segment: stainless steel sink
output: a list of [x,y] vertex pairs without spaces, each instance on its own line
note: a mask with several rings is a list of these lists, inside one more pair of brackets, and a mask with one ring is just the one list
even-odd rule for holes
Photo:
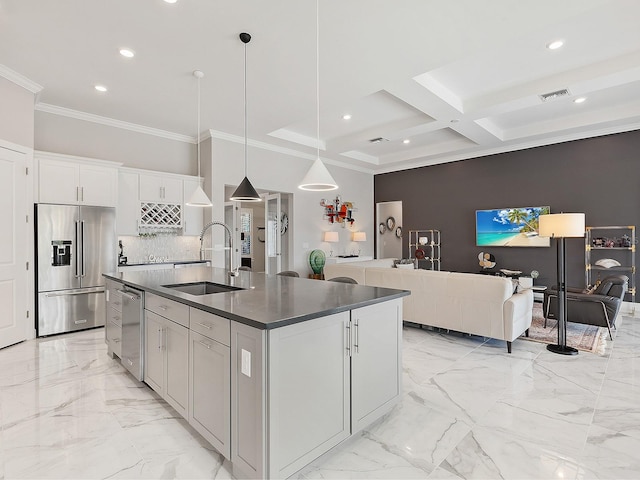
[[203,295],[228,292],[239,290],[243,290],[242,288],[209,282],[203,282],[185,283],[181,284],[163,285],[163,287],[181,291],[181,292],[193,295]]

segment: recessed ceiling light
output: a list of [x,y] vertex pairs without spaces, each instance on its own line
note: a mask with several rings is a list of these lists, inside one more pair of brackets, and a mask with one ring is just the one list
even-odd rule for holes
[[560,48],[564,45],[564,41],[562,40],[556,40],[554,41],[549,43],[546,47],[551,50],[555,50]]
[[403,142],[403,144],[408,144],[412,141],[409,139],[404,139]]
[[574,100],[574,103],[578,104],[582,103],[586,101],[586,97],[579,97]]
[[459,119],[454,119],[450,120],[450,123],[458,123],[459,121]]
[[119,50],[119,53],[123,56],[127,58],[131,58],[134,57],[135,53],[133,51],[129,49],[124,48]]
[[100,92],[107,92],[107,88],[105,86],[101,85],[96,85],[94,86],[95,90],[96,90]]
[[176,0],[164,0],[166,3],[170,4],[174,4],[178,1]]
[[342,118],[345,120],[350,120],[352,117],[352,115],[350,114],[344,114]]

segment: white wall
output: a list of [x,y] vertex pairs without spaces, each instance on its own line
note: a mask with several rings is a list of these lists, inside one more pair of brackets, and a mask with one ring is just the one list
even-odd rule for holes
[[190,143],[115,127],[44,112],[35,111],[35,149],[43,151],[121,162],[127,167],[154,170],[171,173],[190,175],[197,175],[196,145]]
[[[341,188],[331,192],[304,192],[296,187],[311,165],[312,161],[273,151],[250,147],[248,153],[248,177],[256,189],[277,192],[291,193],[293,197],[293,207],[289,215],[292,237],[293,251],[289,268],[305,276],[311,272],[308,262],[309,252],[314,249],[321,249],[328,253],[330,248],[339,253],[361,249],[361,255],[373,255],[374,222],[373,199],[373,175],[330,165],[326,165]],[[224,185],[238,185],[244,176],[244,144],[214,138],[211,142],[211,168],[205,170],[212,176],[204,181],[206,186],[210,181],[211,191],[207,191],[214,204],[211,210],[213,219],[223,219]],[[323,218],[323,207],[319,204],[322,198],[331,199],[340,194],[343,201],[351,201],[356,209],[354,216],[356,220],[352,227],[342,227],[336,224],[331,224]],[[334,230],[339,232],[340,243],[330,245],[322,241],[324,231]],[[351,231],[366,231],[369,241],[358,244],[351,241]],[[223,259],[213,258],[214,265],[218,265]]]
[[0,138],[9,142],[26,147],[33,148],[34,144],[34,94],[20,86],[0,76]]

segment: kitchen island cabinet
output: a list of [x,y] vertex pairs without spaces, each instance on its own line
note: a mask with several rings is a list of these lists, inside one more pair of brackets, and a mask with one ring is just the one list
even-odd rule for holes
[[[231,461],[234,475],[239,478],[282,478],[289,477],[332,448],[389,412],[401,399],[401,340],[402,298],[406,291],[242,272],[239,277],[229,277],[221,268],[198,268],[105,275],[112,279],[146,291],[145,299],[151,299],[157,309],[163,299],[189,308],[188,375],[189,408],[187,412],[177,409],[212,445]],[[194,295],[170,288],[177,284],[199,283],[204,281],[236,287],[240,290],[204,295]],[[147,311],[149,350],[162,350],[162,343],[157,341],[161,320]],[[151,385],[160,374],[145,370],[152,377],[144,379]],[[147,366],[161,363],[158,359],[145,359]]]

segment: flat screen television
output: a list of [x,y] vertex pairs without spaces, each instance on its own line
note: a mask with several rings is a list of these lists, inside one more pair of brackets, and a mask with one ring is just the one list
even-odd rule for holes
[[550,247],[550,241],[549,237],[539,237],[538,232],[538,216],[550,213],[550,206],[535,207],[509,208],[476,211],[476,245],[484,247],[489,246],[494,247],[498,246],[515,247]]

